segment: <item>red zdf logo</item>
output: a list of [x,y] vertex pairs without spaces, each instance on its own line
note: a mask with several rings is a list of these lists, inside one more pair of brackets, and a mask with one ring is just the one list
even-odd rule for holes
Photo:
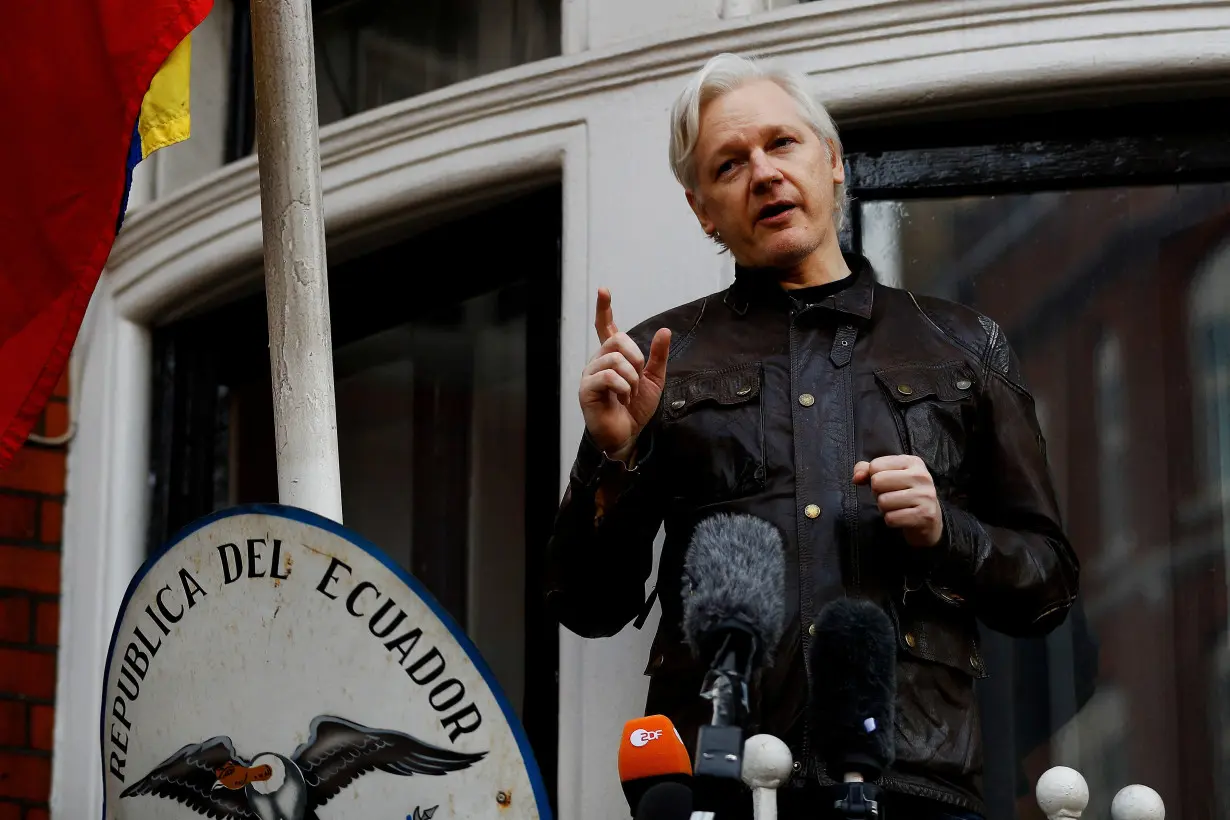
[[660,739],[662,735],[662,730],[655,730],[637,729],[632,732],[630,736],[630,741],[634,747],[642,747],[651,741]]

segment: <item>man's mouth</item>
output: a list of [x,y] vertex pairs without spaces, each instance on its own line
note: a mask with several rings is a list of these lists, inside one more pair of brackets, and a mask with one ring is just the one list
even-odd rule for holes
[[757,218],[758,222],[774,221],[793,210],[796,206],[792,203],[788,201],[778,201],[765,205],[759,212]]

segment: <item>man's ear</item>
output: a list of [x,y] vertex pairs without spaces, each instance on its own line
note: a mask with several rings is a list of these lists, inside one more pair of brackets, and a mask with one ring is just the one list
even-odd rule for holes
[[844,162],[840,151],[831,139],[826,141],[834,183],[839,184],[845,181],[845,173]]
[[706,235],[712,237],[716,230],[716,226],[708,216],[703,205],[698,198],[690,189],[685,192],[688,203]]

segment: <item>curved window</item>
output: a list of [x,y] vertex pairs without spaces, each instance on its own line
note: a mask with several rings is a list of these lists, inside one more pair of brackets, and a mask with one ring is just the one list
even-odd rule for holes
[[313,5],[319,112],[321,125],[393,102],[409,98],[471,78],[560,54],[560,0],[316,0]]
[[1215,504],[1219,501],[1223,512],[1230,510],[1230,382],[1230,242],[1225,242],[1204,262],[1195,275],[1189,294],[1189,320],[1195,418],[1196,469],[1201,483]]
[[1126,419],[1127,401],[1121,339],[1117,333],[1110,332],[1101,338],[1094,352],[1095,408],[1097,429],[1099,510],[1101,545],[1100,563],[1109,569],[1118,560],[1126,556],[1131,548],[1132,538],[1130,522],[1131,503],[1128,497],[1129,437]]

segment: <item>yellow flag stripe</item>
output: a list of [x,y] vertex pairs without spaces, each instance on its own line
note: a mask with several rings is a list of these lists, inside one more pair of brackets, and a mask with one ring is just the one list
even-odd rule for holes
[[173,50],[155,76],[143,100],[138,124],[143,160],[158,149],[190,138],[190,97],[191,39],[190,34]]

